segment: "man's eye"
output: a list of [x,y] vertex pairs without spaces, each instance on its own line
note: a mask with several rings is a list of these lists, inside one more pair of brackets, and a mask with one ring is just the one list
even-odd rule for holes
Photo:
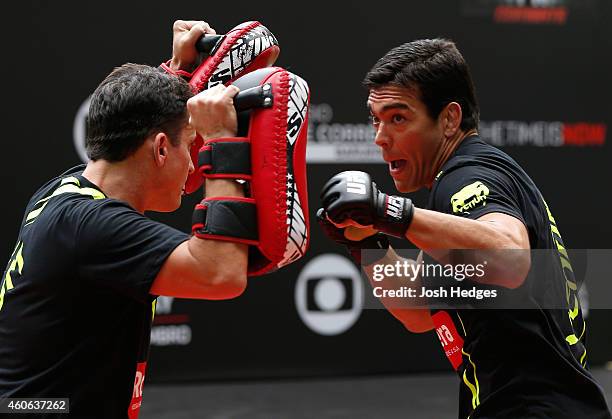
[[405,121],[406,119],[405,117],[399,114],[396,114],[392,116],[392,122],[395,123],[401,123]]
[[372,115],[370,115],[369,119],[371,124],[376,126],[377,125],[380,123],[380,120],[376,117]]

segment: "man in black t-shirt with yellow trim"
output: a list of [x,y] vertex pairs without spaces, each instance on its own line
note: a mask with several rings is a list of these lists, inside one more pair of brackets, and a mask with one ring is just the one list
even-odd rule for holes
[[[364,83],[369,90],[368,104],[376,134],[375,142],[380,148],[398,192],[412,192],[426,186],[431,191],[428,209],[416,208],[409,199],[382,193],[366,172],[350,171],[337,174],[323,187],[318,219],[325,232],[334,240],[345,245],[376,286],[418,289],[424,279],[391,277],[383,280],[374,276],[375,266],[407,262],[416,265],[424,263],[403,260],[389,247],[387,235],[408,240],[438,261],[453,264],[452,255],[463,249],[513,250],[488,252],[487,271],[501,273],[465,280],[520,302],[520,306],[481,309],[452,305],[443,309],[425,296],[398,300],[393,294],[382,295],[381,300],[388,310],[412,332],[419,333],[436,329],[446,355],[460,377],[459,418],[547,418],[562,419],[590,418],[607,419],[611,416],[602,391],[587,368],[586,332],[577,296],[577,286],[556,221],[537,187],[516,162],[503,152],[483,142],[478,136],[479,111],[468,66],[454,44],[444,39],[412,41],[393,49],[378,61],[366,76]],[[555,256],[543,264],[531,256],[530,249],[544,249]]]
[[[187,82],[159,69],[143,65],[125,64],[111,72],[93,93],[87,123],[86,149],[90,160],[87,165],[76,167],[49,181],[34,194],[27,206],[16,245],[0,284],[0,399],[33,398],[69,398],[70,418],[136,418],[141,404],[155,299],[159,295],[203,299],[228,299],[242,294],[247,282],[247,244],[200,239],[144,217],[144,211],[170,212],[178,209],[187,176],[194,171],[190,150],[197,132],[203,139],[235,136],[237,123],[233,99],[239,89],[220,85],[194,96]],[[177,21],[174,26],[173,57],[169,65],[173,71],[191,70],[197,55],[195,43],[203,33],[215,33],[204,21]],[[231,179],[206,180],[206,197],[244,197],[243,187]]]

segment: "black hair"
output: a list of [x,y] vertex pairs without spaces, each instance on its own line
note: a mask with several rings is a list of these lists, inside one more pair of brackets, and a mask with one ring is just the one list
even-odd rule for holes
[[128,63],[114,69],[100,84],[92,95],[86,123],[86,139],[85,144],[88,157],[94,161],[100,159],[115,162],[123,160],[137,150],[144,142],[146,138],[157,130],[165,133],[169,136],[171,144],[175,146],[180,142],[179,134],[188,120],[186,101],[194,94],[188,83],[178,77],[166,73],[159,69],[145,65]]
[[449,102],[456,102],[460,104],[462,111],[461,129],[467,131],[478,127],[480,113],[469,68],[463,57],[453,42],[447,39],[437,38],[418,40],[404,44],[392,49],[376,62],[363,81],[364,86],[370,90],[387,85],[394,85],[414,89],[427,108],[430,116],[435,119]]

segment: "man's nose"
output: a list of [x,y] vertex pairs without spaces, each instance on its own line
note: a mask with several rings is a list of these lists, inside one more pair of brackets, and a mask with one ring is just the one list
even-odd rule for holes
[[391,145],[391,138],[388,134],[387,130],[384,124],[385,123],[381,123],[378,128],[375,134],[375,139],[374,141],[376,145],[382,148],[389,148]]

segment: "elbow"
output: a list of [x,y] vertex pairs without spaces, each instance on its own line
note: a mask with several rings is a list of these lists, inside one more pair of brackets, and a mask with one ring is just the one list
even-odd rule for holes
[[194,239],[190,241],[188,262],[182,272],[184,276],[183,281],[188,283],[189,292],[182,294],[187,294],[189,298],[216,300],[230,299],[235,298],[243,294],[247,285],[248,249],[247,245],[238,245],[233,243],[209,240]]
[[407,330],[413,333],[423,333],[432,330],[434,327],[429,308],[421,308],[419,309],[395,309],[390,310],[391,314],[399,320]]
[[531,257],[529,249],[516,249],[512,250],[503,250],[509,253],[506,258],[501,258],[501,262],[504,266],[500,266],[501,270],[499,277],[503,279],[498,284],[509,289],[517,289],[523,285],[531,268]]
[[246,269],[236,269],[235,264],[226,269],[217,272],[210,278],[208,280],[208,287],[214,290],[215,299],[230,299],[235,298],[243,294],[246,289],[247,283],[247,278]]
[[505,288],[510,289],[516,289],[523,285],[524,282],[526,277],[522,277],[518,275],[515,275],[511,277],[507,277],[504,281],[500,281],[499,285]]
[[414,333],[424,333],[429,331],[433,329],[433,324],[427,324],[423,322],[406,322],[405,321],[404,326],[409,332]]
[[199,278],[199,282],[202,292],[202,298],[216,300],[233,299],[243,294],[246,289],[247,283],[247,263],[246,258],[238,258],[231,259],[231,258],[212,264],[213,268],[200,273]]
[[247,283],[247,279],[246,268],[237,272],[236,270],[225,274],[223,278],[223,285],[226,295],[226,299],[235,298],[243,294],[246,289]]
[[530,255],[528,250],[519,252],[521,253],[516,259],[516,263],[513,270],[513,275],[510,276],[510,280],[508,284],[507,283],[507,288],[512,289],[516,289],[523,285],[526,279],[528,274],[531,267],[531,260]]
[[531,268],[531,250],[529,244],[528,237],[521,237],[516,239],[513,248],[518,250],[511,251],[514,255],[512,265],[514,274],[508,288],[513,289],[519,288],[525,281]]

